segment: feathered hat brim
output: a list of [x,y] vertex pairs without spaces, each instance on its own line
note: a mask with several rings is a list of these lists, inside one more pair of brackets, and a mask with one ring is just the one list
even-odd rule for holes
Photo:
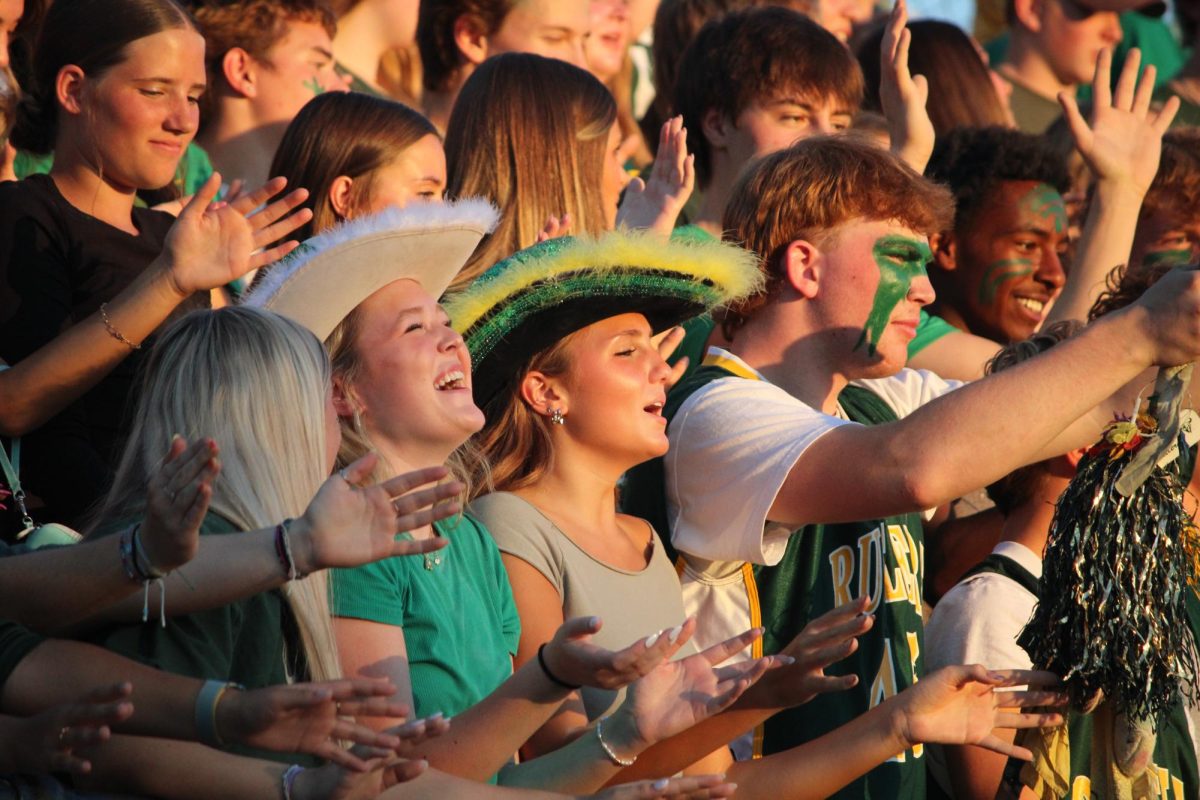
[[401,279],[415,280],[432,296],[439,297],[471,256],[482,237],[493,229],[499,214],[489,202],[479,199],[468,199],[456,202],[412,204],[402,208],[393,208],[348,222],[303,242],[295,251],[268,268],[262,280],[245,297],[242,304],[266,309],[298,321],[323,341],[354,308],[384,286]]

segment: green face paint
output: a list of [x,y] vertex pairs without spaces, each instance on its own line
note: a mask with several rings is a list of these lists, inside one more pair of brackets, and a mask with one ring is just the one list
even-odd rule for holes
[[1166,265],[1184,266],[1192,262],[1192,251],[1189,247],[1185,249],[1178,249],[1154,251],[1146,253],[1142,259],[1142,264],[1147,267],[1155,267]]
[[307,79],[302,84],[315,95],[318,96],[325,92],[325,90],[315,76]]
[[1055,233],[1061,234],[1066,230],[1068,218],[1062,196],[1055,188],[1047,184],[1039,183],[1024,196],[1021,201],[1021,210],[1031,214],[1039,220],[1049,222],[1053,227]]
[[981,305],[987,306],[992,304],[996,297],[999,287],[1009,280],[1034,274],[1035,266],[1032,260],[1025,258],[1009,258],[993,262],[986,267],[978,288],[978,298]]
[[926,265],[933,257],[927,242],[922,240],[903,236],[892,235],[882,237],[875,242],[872,252],[873,258],[880,271],[880,281],[876,290],[872,308],[854,349],[858,351],[865,343],[869,357],[874,357],[880,340],[895,308],[907,295],[914,278],[927,276]]

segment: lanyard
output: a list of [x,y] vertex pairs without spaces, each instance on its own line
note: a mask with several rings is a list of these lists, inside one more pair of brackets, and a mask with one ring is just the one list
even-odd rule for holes
[[[0,443],[0,466],[22,518],[22,523],[26,529],[33,527],[33,521],[27,510],[25,503],[25,494],[19,481],[20,451],[21,437],[15,437],[11,440],[12,444],[11,462],[9,455]],[[0,364],[0,371],[8,369],[8,365]]]

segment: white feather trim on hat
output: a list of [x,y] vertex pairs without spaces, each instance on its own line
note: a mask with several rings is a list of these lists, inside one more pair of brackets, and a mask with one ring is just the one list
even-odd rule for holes
[[471,255],[481,238],[495,228],[499,214],[487,200],[471,198],[447,203],[414,203],[402,208],[395,207],[342,224],[304,242],[295,251],[269,267],[259,284],[244,297],[241,304],[275,311],[302,323],[323,340],[355,306],[388,283],[406,278],[416,280],[433,296],[440,296]]

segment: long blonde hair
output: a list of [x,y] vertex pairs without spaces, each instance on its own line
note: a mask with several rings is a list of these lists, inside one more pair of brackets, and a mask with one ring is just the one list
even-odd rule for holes
[[451,286],[451,290],[460,289],[499,260],[535,243],[549,216],[572,215],[571,234],[599,235],[609,226],[601,203],[600,186],[609,131],[617,119],[617,106],[608,90],[588,72],[564,62],[526,53],[508,53],[489,59],[474,71],[461,90],[448,125],[445,146],[448,172],[447,197],[485,197],[500,208],[501,218],[495,230],[483,240]]
[[[244,531],[274,526],[285,518],[300,516],[325,478],[325,395],[330,384],[330,366],[320,342],[301,325],[266,311],[242,306],[189,313],[163,333],[146,362],[135,418],[110,491],[97,517],[101,525],[143,514],[148,483],[176,432],[190,441],[207,435],[219,445],[222,470],[213,487],[211,510]],[[287,584],[283,592],[297,621],[311,679],[323,681],[340,677],[325,572],[319,571],[305,579]]]

